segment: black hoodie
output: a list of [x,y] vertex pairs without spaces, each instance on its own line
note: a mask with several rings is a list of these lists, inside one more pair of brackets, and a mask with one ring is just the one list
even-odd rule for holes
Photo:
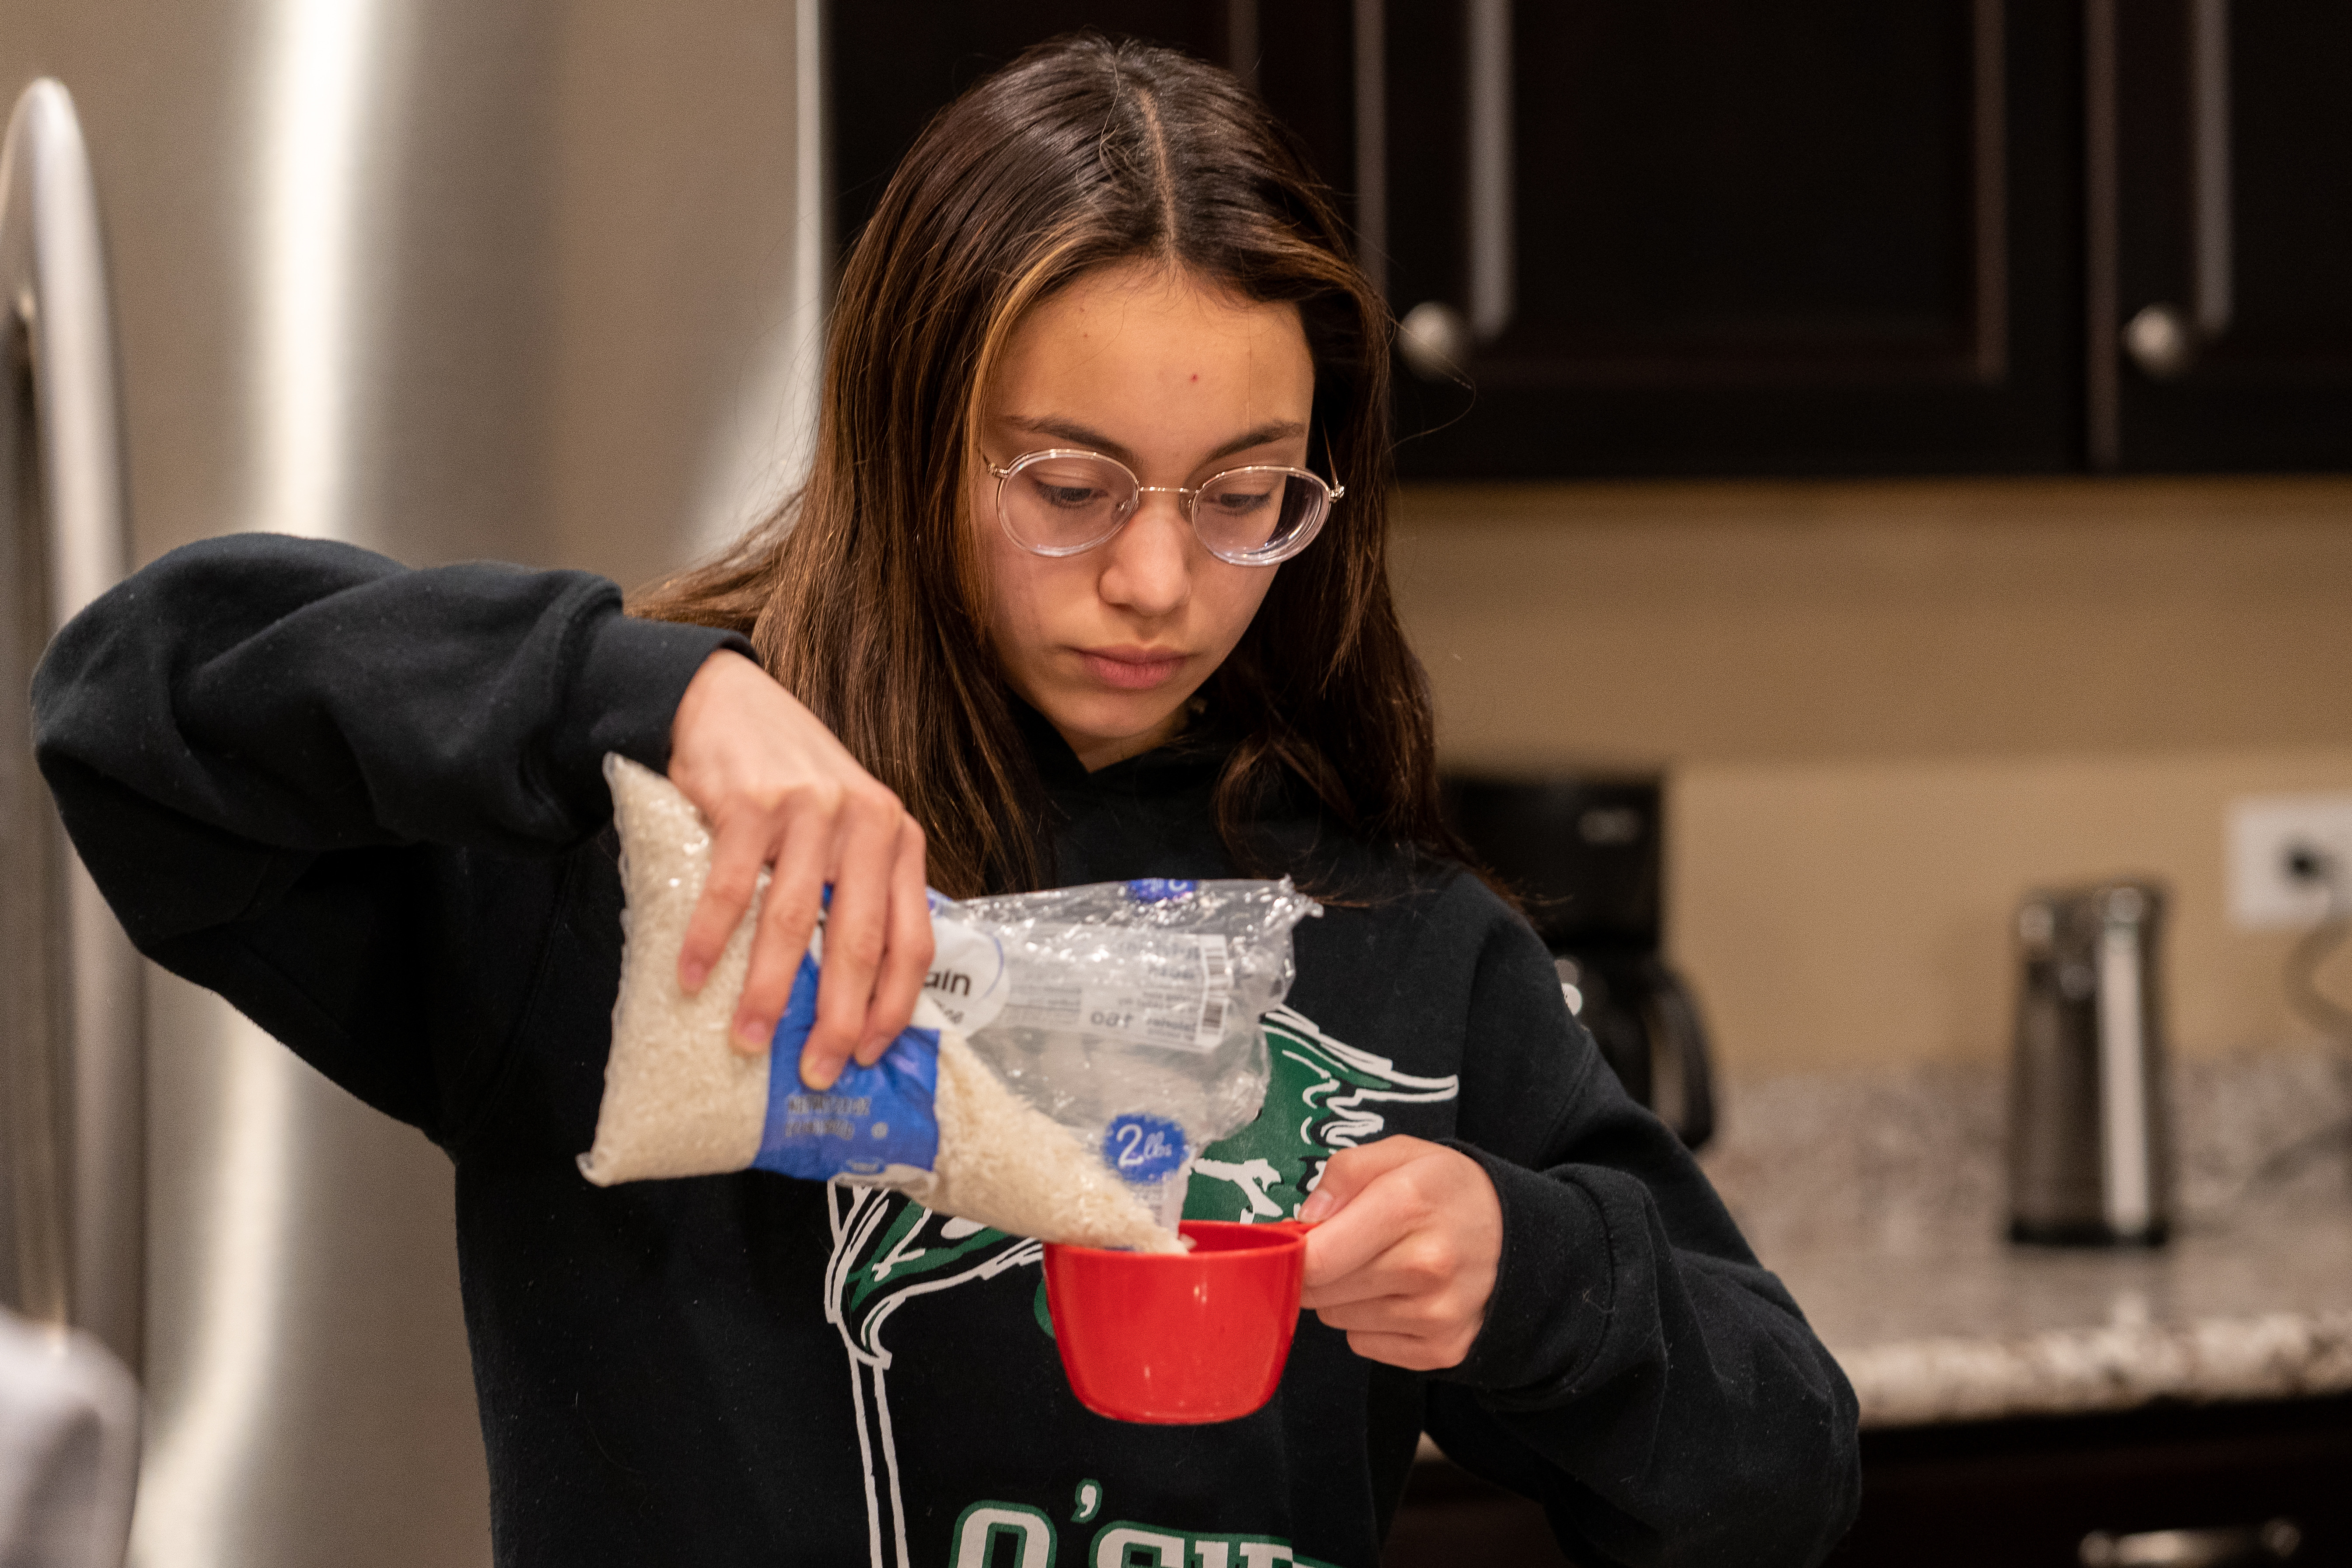
[[[175,551],[105,595],[59,634],[35,679],[36,751],[76,846],[142,952],[231,1002],[353,1095],[425,1132],[456,1162],[460,1270],[489,1468],[497,1561],[513,1565],[830,1563],[1248,1568],[1295,1561],[1372,1568],[1423,1428],[1460,1464],[1543,1501],[1567,1551],[1583,1563],[1811,1563],[1843,1530],[1856,1500],[1855,1405],[1845,1380],[1672,1135],[1624,1096],[1574,1019],[1533,931],[1473,877],[1288,813],[1262,826],[1352,890],[1297,932],[1297,983],[1265,1026],[1276,1072],[1258,1122],[1202,1153],[1186,1210],[1194,1218],[1289,1215],[1332,1151],[1398,1132],[1444,1142],[1479,1161],[1501,1197],[1504,1254],[1484,1329],[1461,1366],[1418,1375],[1363,1360],[1308,1314],[1275,1402],[1248,1419],[1200,1428],[1127,1426],[1083,1411],[1063,1381],[1044,1310],[1038,1246],[873,1193],[759,1173],[592,1188],[573,1163],[592,1140],[619,968],[621,894],[599,758],[612,749],[659,770],[680,693],[724,634],[625,617],[614,585],[590,575],[473,565],[415,572],[349,546],[247,533]],[[1047,725],[1030,723],[1062,882],[1237,875],[1211,820],[1222,747],[1205,736],[1087,773]]]

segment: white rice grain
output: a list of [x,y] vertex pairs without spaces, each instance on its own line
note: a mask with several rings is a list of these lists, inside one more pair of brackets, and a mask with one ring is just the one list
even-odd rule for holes
[[769,1059],[740,1053],[730,1044],[730,1027],[746,977],[759,897],[731,936],[700,991],[689,995],[677,982],[677,964],[687,927],[709,874],[711,838],[698,811],[666,778],[615,754],[604,761],[622,845],[625,952],[595,1139],[579,1164],[586,1179],[598,1185],[649,1178],[709,1174],[746,1169],[760,1152],[769,1092]]
[[[593,1148],[578,1162],[584,1176],[598,1186],[646,1178],[720,1173],[748,1169],[759,1153],[767,1116],[771,1061],[734,1050],[729,1036],[761,904],[758,893],[699,993],[687,994],[676,978],[684,934],[709,873],[711,839],[698,812],[666,778],[615,754],[604,761],[623,850],[625,952],[602,1102]],[[933,1171],[892,1165],[881,1180],[930,1208],[1015,1235],[1160,1253],[1184,1247],[1079,1137],[1015,1095],[952,1028],[941,1028],[934,1109],[940,1136]]]
[[1181,1252],[1185,1247],[1077,1135],[1016,1097],[953,1029],[942,1029],[935,1106],[940,1137],[934,1172],[923,1174],[894,1167],[891,1183],[927,1206],[1013,1234],[1148,1252]]

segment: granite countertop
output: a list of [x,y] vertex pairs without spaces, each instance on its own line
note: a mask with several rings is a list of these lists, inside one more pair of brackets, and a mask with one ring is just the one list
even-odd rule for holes
[[2176,1066],[2173,1100],[2180,1172],[2173,1241],[2162,1248],[2093,1249],[2022,1247],[2006,1242],[2002,1154],[2005,1079],[1998,1068],[1939,1067],[1899,1074],[1844,1074],[1731,1083],[1724,1131],[1702,1159],[1765,1263],[1783,1279],[1856,1387],[1865,1427],[2127,1409],[2154,1402],[2268,1399],[2352,1392],[2352,1073],[2325,1056],[2264,1053]]

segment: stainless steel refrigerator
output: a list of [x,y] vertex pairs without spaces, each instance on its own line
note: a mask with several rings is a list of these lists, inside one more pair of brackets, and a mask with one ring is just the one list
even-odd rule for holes
[[[0,403],[7,697],[19,721],[26,661],[46,629],[118,570],[206,534],[262,528],[345,539],[419,564],[480,557],[585,567],[637,582],[707,550],[779,496],[804,459],[826,271],[817,0],[0,0],[0,94],[52,78],[43,167],[68,168],[58,123],[78,126],[104,242],[76,247],[69,178],[48,174],[47,250],[35,257],[15,197],[0,237]],[[59,847],[18,741],[7,742],[0,921],[6,1200],[0,1207],[0,1289],[13,1306],[97,1332],[141,1373],[148,1420],[131,1559],[152,1568],[480,1564],[489,1558],[483,1460],[458,1305],[448,1164],[421,1136],[362,1108],[213,998],[131,958]],[[73,531],[126,511],[127,542]],[[111,367],[121,422],[104,413]],[[101,258],[111,294],[89,293]]]

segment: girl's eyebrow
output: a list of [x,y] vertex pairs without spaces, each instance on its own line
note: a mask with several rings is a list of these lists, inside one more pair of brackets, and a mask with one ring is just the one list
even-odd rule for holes
[[[1136,460],[1131,450],[1098,432],[1070,419],[1007,415],[1006,424],[1112,457],[1132,468]],[[1297,421],[1278,421],[1253,428],[1223,444],[1202,460],[1212,462],[1241,451],[1304,435],[1307,426]]]

